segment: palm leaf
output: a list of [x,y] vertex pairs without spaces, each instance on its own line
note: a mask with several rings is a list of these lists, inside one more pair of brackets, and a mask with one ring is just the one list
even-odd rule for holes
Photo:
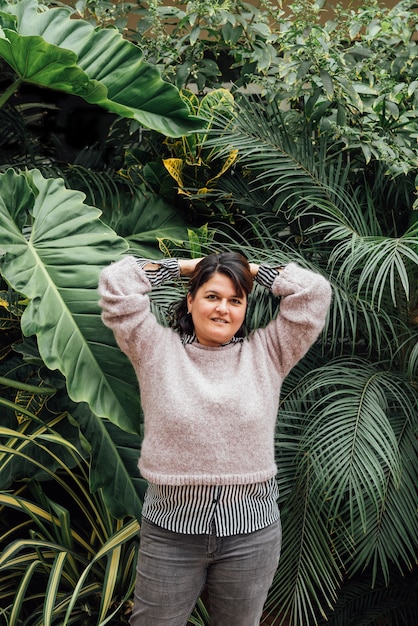
[[[301,446],[308,450],[315,478],[312,484],[313,497],[317,499],[317,507],[324,509],[333,529],[336,550],[347,563],[352,560],[350,572],[356,572],[370,565],[373,581],[381,573],[388,581],[390,563],[396,563],[400,570],[411,569],[416,555],[415,537],[418,530],[416,515],[418,503],[415,486],[417,481],[415,428],[418,411],[417,400],[413,389],[397,375],[357,360],[347,363],[337,361],[321,368],[310,376],[302,392],[312,399],[306,413],[307,424]],[[356,549],[347,551],[347,537],[351,537]]]
[[333,205],[339,204],[349,201],[349,196],[343,192],[349,170],[337,160],[327,171],[327,145],[324,138],[318,138],[319,148],[314,147],[308,127],[295,138],[287,130],[286,114],[281,111],[275,102],[266,105],[261,99],[241,99],[237,105],[233,121],[221,115],[215,115],[216,128],[213,132],[217,137],[208,141],[208,145],[216,145],[221,149],[220,154],[225,156],[232,150],[239,150],[239,164],[252,172],[252,189],[264,189],[270,199],[274,199],[276,211],[293,211],[305,197],[326,200]]
[[319,621],[318,626],[368,626],[389,623],[393,626],[403,626],[415,624],[418,618],[418,610],[416,601],[417,591],[416,577],[401,578],[395,574],[393,583],[389,586],[385,585],[380,579],[372,589],[367,580],[362,579],[350,581],[342,588],[334,610],[324,619]]
[[[343,278],[346,285],[352,284],[354,275],[357,285],[357,296],[364,295],[373,307],[381,308],[387,293],[390,293],[394,306],[401,306],[403,301],[409,301],[411,294],[411,288],[414,288],[413,277],[418,265],[418,225],[414,225],[401,237],[396,238],[378,237],[369,236],[365,237],[352,237],[348,232],[344,242],[335,247],[330,257],[331,268],[335,269],[338,278]],[[335,231],[333,230],[326,238],[332,238]]]
[[[418,480],[418,471],[416,461],[418,450],[416,436],[418,409],[416,395],[413,387],[409,387],[403,380],[393,375],[387,375],[383,383],[384,392],[388,400],[388,413],[391,425],[397,441],[401,462],[400,482],[395,481],[391,473],[386,471],[385,487],[377,515],[371,510],[367,516],[368,521],[366,530],[363,534],[358,527],[354,534],[356,549],[348,571],[352,576],[368,567],[370,571],[371,582],[374,587],[377,580],[382,578],[386,585],[390,584],[395,566],[398,572],[413,571],[417,557],[416,538],[418,534],[418,521],[416,513],[418,506],[416,487]],[[342,511],[342,518],[348,518],[348,511]]]
[[276,615],[274,623],[308,624],[316,622],[318,613],[328,614],[327,606],[332,606],[340,581],[339,569],[349,571],[352,576],[368,567],[371,573],[371,584],[381,575],[389,577],[395,563],[401,572],[412,569],[416,556],[417,506],[416,442],[414,436],[418,407],[413,388],[399,377],[360,361],[344,363],[341,359],[318,367],[321,357],[316,346],[292,371],[283,385],[276,437],[276,452],[284,542],[280,564],[268,599],[269,615]]
[[310,495],[309,460],[306,455],[304,469],[282,507],[283,535],[283,552],[280,559],[279,567],[269,594],[267,606],[270,615],[276,615],[271,624],[279,624],[288,623],[293,625],[314,623],[319,610],[323,616],[332,606],[336,599],[341,576],[337,563],[333,555],[331,542],[327,531],[326,524]]
[[387,473],[398,486],[401,475],[401,461],[397,440],[389,419],[385,380],[388,375],[358,361],[345,362],[341,360],[322,367],[311,375],[304,390],[307,395],[312,397],[311,409],[306,416],[307,425],[302,446],[309,449],[316,480],[316,490],[325,496],[326,505],[332,513],[333,520],[347,498],[350,511],[358,511],[363,529],[367,528],[366,510],[368,501],[374,504],[377,510],[385,492]]
[[[342,160],[334,158],[328,166],[326,141],[320,137],[313,143],[308,127],[294,139],[287,133],[286,116],[275,104],[265,106],[261,101],[241,100],[237,107],[233,123],[223,118],[218,118],[222,129],[212,141],[226,150],[239,149],[239,162],[252,174],[252,189],[262,188],[269,194],[268,201],[275,199],[275,211],[286,215],[289,225],[296,221],[302,224],[302,235],[319,254],[324,242],[328,244],[330,252],[330,271],[337,280],[344,279],[352,292],[354,280],[357,296],[365,296],[371,307],[381,308],[388,292],[395,306],[402,306],[404,299],[409,300],[418,261],[417,238],[417,226],[413,226],[400,238],[383,237],[370,192],[361,201],[347,183],[348,169],[342,165]],[[315,246],[315,238],[321,244]]]

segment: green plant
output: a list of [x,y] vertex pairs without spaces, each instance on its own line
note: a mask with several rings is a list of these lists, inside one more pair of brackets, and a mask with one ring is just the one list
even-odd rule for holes
[[[67,190],[59,180],[43,178],[39,172],[16,174],[11,171],[0,176],[2,183],[1,215],[2,245],[10,252],[2,257],[2,274],[18,294],[26,293],[32,303],[22,302],[19,309],[14,310],[4,293],[4,309],[10,324],[19,325],[24,335],[39,334],[38,348],[34,352],[39,362],[44,363],[52,370],[59,369],[70,382],[68,392],[73,401],[80,403],[79,419],[85,436],[91,444],[91,452],[95,463],[104,458],[113,459],[110,482],[105,483],[110,476],[101,469],[91,473],[93,485],[104,481],[108,504],[115,515],[140,515],[140,502],[116,450],[110,434],[99,416],[109,415],[114,423],[135,434],[140,431],[140,409],[138,393],[131,366],[117,349],[112,335],[104,331],[100,318],[97,290],[98,274],[102,266],[128,250],[128,243],[101,222],[98,211],[84,204],[81,193]],[[90,402],[94,395],[95,414],[82,411],[83,402]],[[176,230],[159,230],[161,236],[171,237]],[[55,318],[52,324],[46,320],[53,310]],[[146,240],[144,231],[139,231],[138,239]],[[117,494],[121,489],[127,498],[121,499]],[[96,253],[88,248],[92,243]],[[131,493],[125,492],[131,484]],[[133,237],[136,231],[130,230]]]
[[[223,179],[217,191],[243,207],[256,190],[262,200],[255,217],[240,220],[240,229],[224,229],[225,245],[239,245],[252,259],[256,248],[263,251],[262,258],[297,259],[300,264],[313,263],[328,275],[334,288],[334,299],[325,333],[324,355],[314,349],[285,381],[279,415],[277,449],[284,535],[288,537],[268,603],[274,624],[290,618],[291,623],[315,623],[321,614],[330,618],[343,579],[354,582],[361,573],[372,589],[378,581],[389,590],[399,571],[405,575],[414,570],[416,555],[416,495],[413,487],[417,479],[415,430],[417,425],[417,387],[416,319],[410,313],[417,310],[418,224],[410,218],[409,228],[402,215],[394,222],[388,220],[382,207],[376,206],[373,195],[364,178],[362,188],[352,189],[351,169],[342,156],[334,158],[325,134],[311,143],[312,127],[306,122],[305,137],[290,134],[287,114],[260,99],[255,102],[241,100],[233,120],[220,120],[221,130],[213,140],[218,149],[225,145],[225,155],[232,149],[239,150],[238,169],[245,176],[246,186]],[[412,218],[412,193],[409,197],[409,214]],[[392,620],[398,619],[395,608]]]
[[[274,116],[275,106],[282,111],[289,134],[301,143],[314,142],[325,135],[328,139],[326,159],[343,160],[354,188],[362,189],[364,176],[370,186],[378,179],[372,193],[381,195],[382,211],[388,227],[408,218],[408,200],[415,187],[417,148],[415,129],[417,114],[416,50],[416,13],[408,0],[390,8],[373,1],[356,9],[343,10],[338,6],[328,20],[322,16],[321,5],[308,0],[292,3],[283,11],[281,7],[264,1],[257,7],[241,3],[188,2],[184,5],[166,5],[155,1],[136,10],[129,4],[125,8],[138,14],[137,31],[129,35],[141,43],[148,58],[159,64],[163,72],[180,87],[191,88],[203,95],[205,90],[228,85],[236,99],[251,99],[253,89],[272,105],[272,112],[265,108],[266,114]],[[139,178],[199,226],[199,215],[210,221],[220,219],[239,224],[240,215],[250,215],[271,207],[271,202],[261,188],[250,187],[254,202],[249,201],[246,177],[233,178],[239,169],[236,160],[220,181],[216,178],[205,184],[204,168],[196,165],[196,155],[215,149],[215,141],[211,146],[204,134],[204,143],[194,145],[187,158],[172,153],[186,141],[168,141],[169,152],[158,135],[144,139],[140,150],[134,149],[128,153],[137,156]],[[183,170],[171,168],[179,186],[179,196],[166,177],[162,162],[174,158],[182,158]],[[225,180],[234,190],[235,203],[227,194],[221,196],[213,190]],[[215,75],[198,71],[208,62],[216,66]],[[198,100],[191,101],[193,113],[198,111]],[[216,132],[229,123],[226,116]],[[397,176],[397,186],[387,182]],[[206,179],[214,174],[211,166]],[[218,150],[214,165],[220,162]]]
[[[3,35],[0,47],[2,78],[0,84],[1,172],[11,167],[18,171],[37,167],[46,178],[61,177],[71,187],[85,193],[89,203],[107,212],[110,222],[122,221],[127,213],[138,214],[139,206],[146,207],[151,195],[142,184],[138,187],[125,173],[124,153],[140,142],[143,135],[152,134],[144,126],[156,129],[165,136],[178,136],[201,127],[203,122],[191,116],[177,89],[162,79],[158,69],[145,62],[138,47],[124,39],[115,28],[99,31],[86,21],[75,17],[74,12],[69,6],[48,8],[34,0],[23,0],[19,2],[3,2],[0,28]],[[158,214],[171,215],[178,233],[185,223],[179,218],[175,220],[173,208],[153,197],[161,209]]]
[[147,58],[161,67],[165,76],[180,88],[196,86],[198,92],[228,84],[234,91],[254,87],[267,98],[276,100],[284,107],[303,112],[319,132],[329,133],[338,149],[350,150],[350,158],[359,162],[360,166],[374,159],[384,162],[394,175],[414,170],[416,162],[417,77],[416,31],[417,17],[412,1],[403,0],[393,7],[386,7],[373,0],[355,10],[336,7],[329,19],[324,18],[320,3],[299,0],[285,7],[262,0],[258,6],[240,2],[190,2],[165,6],[163,2],[154,1],[137,9],[127,5],[127,11],[139,16],[136,27],[128,36],[140,43]]
[[[25,421],[17,428],[0,427],[0,471],[3,478],[0,493],[0,508],[2,522],[0,526],[0,560],[2,609],[9,625],[28,623],[33,625],[72,624],[105,624],[117,614],[123,615],[123,606],[128,600],[133,588],[139,523],[136,519],[128,518],[115,519],[110,513],[101,490],[92,493],[89,488],[89,462],[79,445],[72,443],[68,436],[68,417],[65,413],[57,414],[47,422],[25,410]],[[5,484],[5,476],[25,477],[21,484]],[[22,412],[22,407],[17,403],[14,410]],[[13,472],[8,469],[12,463],[14,467]]]
[[[276,44],[278,40],[278,34],[270,24],[284,14],[279,7],[263,0],[259,6],[239,1],[224,0],[217,2],[205,0],[190,0],[185,3],[177,2],[166,5],[159,0],[153,0],[137,8],[130,5],[126,8],[131,16],[138,16],[135,29],[131,28],[128,32],[129,38],[138,42],[143,49],[147,60],[160,66],[165,76],[180,88],[195,85],[199,93],[203,93],[205,88],[220,87],[223,83],[231,81],[244,83],[250,70],[257,70],[263,73],[277,54]],[[93,7],[99,3],[91,2]]]
[[23,83],[34,84],[76,95],[122,117],[135,119],[146,127],[154,128],[171,136],[176,136],[200,127],[200,121],[191,119],[175,88],[162,80],[156,68],[142,61],[139,49],[124,39],[116,29],[95,30],[88,22],[80,19],[70,19],[72,9],[64,6],[48,9],[34,0],[21,0],[14,3],[4,2],[0,23],[3,35],[0,41],[0,55],[14,71],[15,78],[4,91],[0,99],[0,109],[6,103]]

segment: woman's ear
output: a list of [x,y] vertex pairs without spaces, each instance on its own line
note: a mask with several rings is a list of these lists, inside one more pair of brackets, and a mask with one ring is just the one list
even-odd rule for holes
[[187,294],[187,308],[189,314],[191,311],[192,297],[189,291]]

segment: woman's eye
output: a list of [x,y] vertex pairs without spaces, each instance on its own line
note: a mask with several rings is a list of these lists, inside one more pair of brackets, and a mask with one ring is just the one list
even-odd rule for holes
[[241,305],[242,303],[243,302],[239,299],[232,299],[232,301],[231,302],[236,305]]

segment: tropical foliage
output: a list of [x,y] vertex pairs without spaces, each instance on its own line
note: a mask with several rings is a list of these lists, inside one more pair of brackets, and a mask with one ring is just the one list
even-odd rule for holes
[[[390,10],[373,0],[356,10],[340,9],[326,21],[318,4],[300,0],[283,9],[266,0],[256,7],[242,2],[194,0],[181,4],[111,5],[101,1],[77,2],[77,14],[67,7],[48,8],[32,0],[2,1],[0,11],[0,57],[4,70],[0,88],[0,302],[1,306],[0,381],[0,618],[7,626],[126,623],[129,613],[142,498],[146,486],[135,467],[141,441],[141,412],[139,394],[131,367],[100,320],[96,288],[100,268],[129,252],[156,258],[161,254],[200,255],[214,249],[237,248],[253,260],[285,263],[292,259],[325,275],[333,285],[333,302],[322,338],[286,379],[278,418],[276,444],[284,538],[282,559],[266,605],[265,624],[410,625],[417,623],[417,512],[418,322],[417,118],[418,106],[416,9],[406,0]],[[280,305],[260,288],[255,288],[248,310],[249,327],[266,324]],[[167,323],[167,311],[186,286],[181,282],[154,291],[152,306],[161,323]],[[200,601],[190,623],[208,624],[207,611]]]
[[84,20],[70,19],[71,9],[66,6],[42,11],[35,0],[22,0],[12,4],[4,3],[2,21],[3,36],[0,40],[0,55],[15,73],[15,79],[4,93],[0,104],[4,105],[14,92],[25,82],[77,95],[90,103],[94,103],[119,116],[135,119],[146,127],[155,128],[166,134],[175,136],[199,127],[199,121],[191,119],[186,106],[181,101],[177,92],[169,84],[162,81],[156,68],[142,61],[140,50],[129,42],[124,40],[119,32],[113,29],[96,30]]
[[99,623],[129,609],[129,599],[133,589],[139,524],[135,518],[116,518],[112,516],[101,491],[92,494],[89,487],[89,467],[88,456],[80,447],[77,428],[69,424],[69,415],[64,413],[56,414],[46,421],[44,412],[41,418],[26,410],[20,428],[0,427],[0,435],[5,443],[0,446],[2,487],[8,486],[7,475],[32,477],[30,482],[22,485],[12,493],[5,490],[0,493],[0,505],[2,509],[1,542],[5,548],[0,556],[2,611],[8,624],[22,623],[25,615],[27,623],[43,625],[58,623],[85,623],[87,613],[92,617],[90,623]]

